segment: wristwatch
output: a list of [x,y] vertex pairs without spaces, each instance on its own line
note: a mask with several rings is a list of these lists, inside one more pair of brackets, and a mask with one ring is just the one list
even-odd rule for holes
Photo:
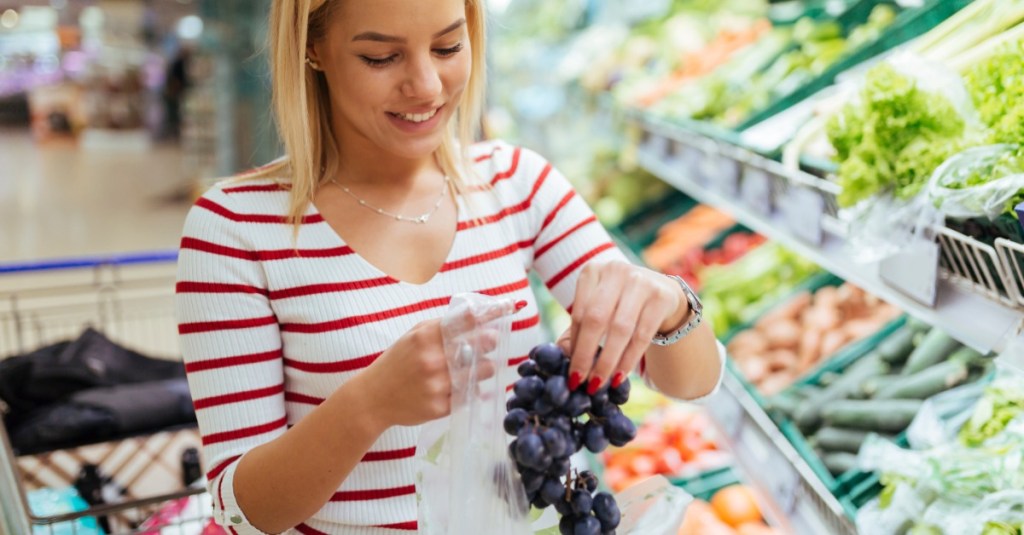
[[668,346],[678,341],[687,335],[701,323],[703,307],[702,303],[696,294],[682,277],[671,275],[669,277],[675,280],[682,288],[689,304],[691,311],[691,315],[689,320],[673,332],[666,334],[657,333],[652,340],[653,344],[661,346]]

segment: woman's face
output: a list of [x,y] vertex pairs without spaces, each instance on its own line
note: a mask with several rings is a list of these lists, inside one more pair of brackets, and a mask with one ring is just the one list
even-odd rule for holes
[[361,139],[397,156],[412,159],[430,156],[441,145],[445,128],[455,112],[471,73],[471,51],[465,19],[465,0],[340,0],[341,4],[328,23],[326,35],[312,43],[308,51],[311,58],[319,63],[329,87],[335,133],[343,143]]

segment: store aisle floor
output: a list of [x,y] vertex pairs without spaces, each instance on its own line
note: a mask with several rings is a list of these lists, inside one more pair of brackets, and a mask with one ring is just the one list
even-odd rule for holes
[[0,130],[0,262],[9,262],[90,255],[171,249],[177,246],[182,224],[191,202],[185,194],[190,184],[182,170],[182,152],[174,145],[154,145],[150,150],[84,150],[72,142],[35,143],[26,130]]

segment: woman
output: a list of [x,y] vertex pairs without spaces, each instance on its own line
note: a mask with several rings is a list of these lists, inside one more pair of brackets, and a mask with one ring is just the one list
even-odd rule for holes
[[[683,286],[671,278],[628,264],[566,180],[537,154],[498,141],[470,144],[484,89],[484,0],[274,0],[269,27],[276,119],[288,156],[252,174],[215,186],[199,200],[186,221],[181,249],[178,290],[179,331],[200,426],[216,518],[234,533],[275,533],[293,529],[300,533],[381,534],[416,531],[414,456],[418,425],[448,414],[450,383],[438,324],[452,294],[478,292],[516,301],[509,363],[516,366],[541,339],[537,309],[525,276],[535,270],[573,317],[572,328],[559,340],[572,354],[571,384],[594,390],[622,381],[630,370],[641,368],[655,388],[683,400],[705,396],[717,387],[723,365],[712,333],[703,325],[668,347],[650,345],[656,333],[682,335],[699,321]],[[592,358],[603,339],[601,358]]]

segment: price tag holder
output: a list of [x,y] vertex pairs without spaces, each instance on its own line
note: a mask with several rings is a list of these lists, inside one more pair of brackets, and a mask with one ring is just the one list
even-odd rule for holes
[[823,238],[822,220],[825,208],[824,200],[819,193],[809,188],[798,186],[791,186],[780,201],[781,211],[786,225],[791,232],[800,239],[814,245],[821,245]]
[[934,241],[921,238],[916,238],[896,254],[882,260],[879,265],[879,276],[885,283],[921,303],[931,307],[935,306],[939,259],[939,245]]
[[743,178],[740,184],[740,198],[744,204],[756,214],[763,217],[768,217],[771,212],[772,203],[771,198],[771,177],[767,172],[761,169],[751,167],[747,167],[743,173]]

